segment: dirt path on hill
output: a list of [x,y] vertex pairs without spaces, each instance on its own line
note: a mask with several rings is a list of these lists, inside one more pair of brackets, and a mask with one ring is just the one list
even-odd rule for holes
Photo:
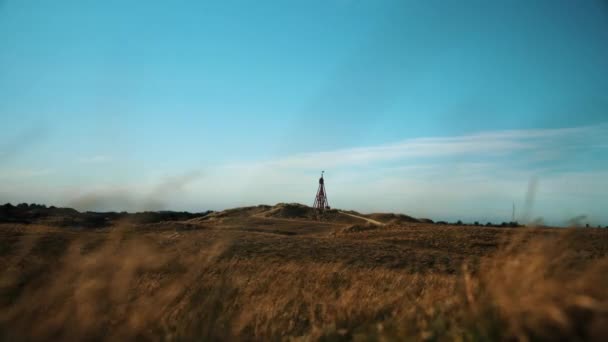
[[386,225],[383,223],[378,221],[365,217],[352,214],[341,211],[338,211],[342,214],[356,218],[364,220],[372,224],[381,226]]
[[[290,222],[309,222],[312,220],[303,219],[285,218],[281,218],[266,216],[263,215],[267,213],[272,209],[265,211],[261,212],[251,215],[251,217],[269,220],[281,221]],[[384,226],[386,224],[379,221],[369,218],[362,216],[352,214],[338,210],[339,213],[348,216],[358,219],[366,221],[372,224],[380,226]],[[328,222],[329,225],[333,223]],[[336,224],[335,222],[332,224]]]

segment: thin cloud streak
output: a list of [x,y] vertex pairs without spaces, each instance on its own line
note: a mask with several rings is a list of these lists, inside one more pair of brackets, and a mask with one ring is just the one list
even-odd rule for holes
[[86,157],[79,160],[80,163],[87,164],[94,164],[107,163],[112,161],[112,157],[105,155],[96,155],[94,156]]
[[[377,162],[383,162],[402,159],[460,156],[483,156],[502,155],[522,151],[542,150],[546,153],[555,143],[565,139],[580,138],[591,135],[608,134],[607,126],[598,126],[594,127],[583,127],[556,129],[532,130],[518,130],[486,132],[456,137],[417,138],[391,144],[302,154],[264,162],[260,162],[257,166],[268,167],[314,169],[356,165],[364,165]],[[246,165],[249,167],[257,165]]]

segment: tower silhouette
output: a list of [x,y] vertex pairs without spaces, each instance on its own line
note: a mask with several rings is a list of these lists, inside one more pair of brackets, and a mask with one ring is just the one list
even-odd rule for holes
[[319,180],[319,185],[318,189],[313,206],[315,208],[322,210],[326,209],[330,209],[324,184],[324,179],[323,177],[324,171],[322,171],[321,177]]

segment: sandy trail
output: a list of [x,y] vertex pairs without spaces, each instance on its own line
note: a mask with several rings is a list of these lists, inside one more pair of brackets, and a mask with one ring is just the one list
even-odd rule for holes
[[364,220],[372,224],[381,226],[386,225],[383,223],[378,221],[365,217],[352,214],[341,211],[340,212],[340,213],[345,215],[360,219]]

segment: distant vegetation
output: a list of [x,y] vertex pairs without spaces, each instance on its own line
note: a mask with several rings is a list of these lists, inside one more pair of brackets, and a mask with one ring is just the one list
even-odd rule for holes
[[137,213],[117,212],[80,212],[71,208],[59,208],[52,206],[47,207],[46,205],[21,203],[15,206],[8,203],[0,206],[0,223],[36,223],[49,225],[51,226],[80,228],[97,228],[108,227],[118,222],[145,223],[150,223],[168,221],[181,221],[208,215],[211,211],[196,213],[165,211],[141,212]]

